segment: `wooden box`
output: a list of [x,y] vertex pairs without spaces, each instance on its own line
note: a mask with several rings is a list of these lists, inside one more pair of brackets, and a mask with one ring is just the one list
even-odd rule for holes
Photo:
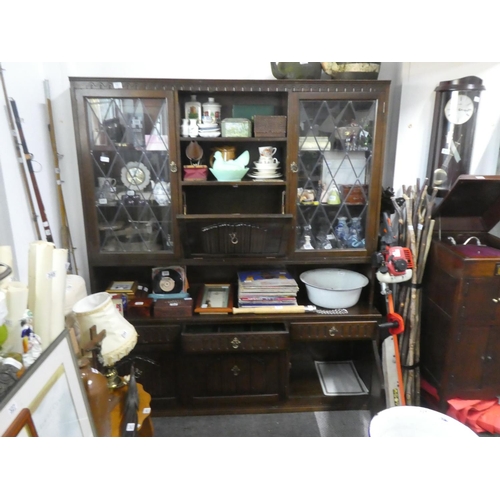
[[254,137],[286,137],[286,116],[276,116],[256,115],[254,118]]
[[153,308],[153,315],[155,318],[172,317],[189,317],[193,315],[193,301],[191,297],[186,298],[176,299],[156,299]]
[[149,298],[134,298],[128,300],[127,305],[127,310],[126,317],[133,317],[137,318],[142,317],[150,317],[153,303],[153,299]]

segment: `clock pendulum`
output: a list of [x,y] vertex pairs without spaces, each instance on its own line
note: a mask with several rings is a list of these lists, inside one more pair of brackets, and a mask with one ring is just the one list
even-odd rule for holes
[[445,196],[460,175],[469,174],[477,115],[481,91],[485,89],[480,78],[473,76],[468,76],[460,79],[440,82],[439,86],[435,89],[436,95],[429,153],[427,176],[429,180],[429,189],[437,188],[439,197]]

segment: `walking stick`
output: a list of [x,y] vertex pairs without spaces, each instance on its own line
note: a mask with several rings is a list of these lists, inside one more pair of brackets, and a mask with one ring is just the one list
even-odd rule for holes
[[70,230],[67,215],[62,187],[62,181],[60,176],[59,155],[57,148],[54,125],[50,92],[49,81],[45,79],[44,83],[49,121],[48,127],[50,136],[55,168],[56,182],[61,220],[61,239],[62,247],[68,249],[69,270],[77,275],[78,272]]

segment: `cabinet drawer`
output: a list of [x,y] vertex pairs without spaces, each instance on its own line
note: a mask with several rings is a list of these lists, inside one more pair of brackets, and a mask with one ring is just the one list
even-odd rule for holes
[[307,323],[295,323],[291,324],[290,332],[292,340],[309,341],[367,339],[372,339],[376,338],[378,331],[378,323],[374,321],[372,322],[329,322]]
[[202,353],[219,352],[241,352],[264,351],[275,351],[288,349],[289,343],[289,334],[284,323],[265,323],[267,324],[211,325],[186,325],[181,335],[181,342],[184,352],[198,352]]
[[181,325],[150,325],[146,326],[135,326],[138,334],[138,344],[167,344],[173,347],[173,346],[179,337],[181,330]]

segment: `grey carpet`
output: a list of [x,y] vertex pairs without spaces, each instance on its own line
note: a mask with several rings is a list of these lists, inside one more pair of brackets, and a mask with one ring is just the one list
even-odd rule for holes
[[153,418],[154,432],[155,437],[364,437],[368,436],[368,428],[370,420],[370,411],[324,411],[317,412],[229,415],[178,417],[161,417]]

